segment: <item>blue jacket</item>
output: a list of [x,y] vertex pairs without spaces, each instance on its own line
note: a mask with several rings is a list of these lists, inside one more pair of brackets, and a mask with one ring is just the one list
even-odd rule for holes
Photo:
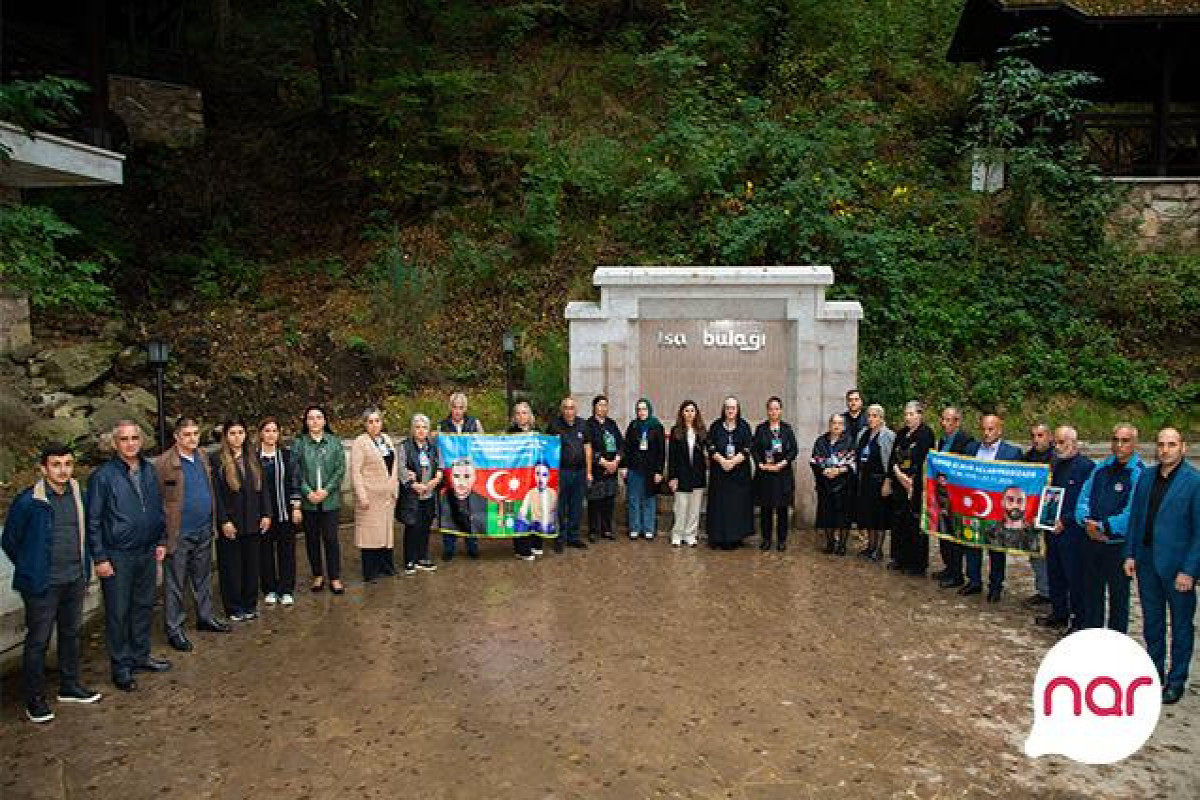
[[166,546],[166,529],[164,508],[153,463],[142,456],[139,476],[141,491],[140,498],[129,477],[129,469],[120,458],[114,458],[94,471],[88,480],[87,541],[93,561],[97,563],[109,560],[109,550],[132,552],[148,550],[156,546]]
[[[39,480],[35,485],[19,494],[11,505],[0,540],[0,545],[15,566],[12,584],[13,589],[21,593],[41,594],[49,588],[51,561],[53,518],[51,505],[47,499],[45,480]],[[85,583],[90,573],[91,560],[84,545],[84,524],[85,516],[83,495],[77,481],[71,478],[69,486],[75,501],[80,527],[80,543]]]
[[1152,552],[1148,555],[1143,541],[1151,491],[1155,482],[1157,466],[1147,466],[1135,490],[1131,501],[1125,548],[1126,557],[1136,560],[1151,555],[1155,571],[1165,580],[1172,580],[1180,572],[1195,578],[1200,576],[1200,471],[1184,461],[1177,468],[1178,472],[1160,505],[1155,522]]
[[1065,489],[1062,501],[1060,520],[1064,528],[1064,532],[1072,531],[1086,537],[1086,532],[1076,517],[1075,511],[1084,486],[1094,473],[1095,465],[1089,458],[1079,453],[1069,459],[1059,459],[1056,455],[1051,464],[1051,485]]
[[[998,451],[996,456],[996,460],[1005,461],[1021,461],[1022,457],[1022,451],[1017,447],[1003,440],[998,443]],[[978,441],[973,441],[965,448],[965,455],[973,457],[977,456],[979,448],[983,445]]]
[[1136,452],[1125,465],[1118,465],[1114,456],[1110,456],[1100,463],[1085,482],[1075,509],[1075,516],[1080,525],[1085,525],[1087,519],[1093,519],[1100,523],[1103,530],[1110,538],[1109,543],[1123,545],[1130,515],[1130,500],[1145,466]]

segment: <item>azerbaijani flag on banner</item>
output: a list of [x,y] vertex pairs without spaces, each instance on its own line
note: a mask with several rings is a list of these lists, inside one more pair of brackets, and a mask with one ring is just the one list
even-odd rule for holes
[[560,458],[559,436],[533,433],[504,435],[439,433],[436,439],[444,475],[439,507],[439,530],[444,533],[504,538],[531,534],[549,537],[557,536],[557,498]]
[[1050,483],[1049,465],[1006,461],[982,461],[970,457],[944,453],[929,453],[924,466],[924,506],[922,510],[922,527],[925,533],[968,546],[1037,556],[1044,553],[1043,531],[1036,526],[1043,489]]

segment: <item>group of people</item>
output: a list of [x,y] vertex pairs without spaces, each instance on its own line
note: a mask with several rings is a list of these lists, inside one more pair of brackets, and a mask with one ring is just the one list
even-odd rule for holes
[[[25,602],[27,632],[23,660],[27,717],[37,723],[54,719],[45,695],[44,654],[57,625],[60,702],[94,703],[101,695],[79,681],[79,638],[84,591],[92,571],[101,580],[112,682],[120,690],[136,689],[135,673],[166,672],[172,665],[149,652],[158,562],[163,562],[165,636],[175,651],[188,652],[186,595],[193,597],[197,629],[222,634],[257,615],[259,604],[289,606],[295,604],[297,532],[303,530],[313,592],[344,593],[338,532],[343,483],[349,480],[354,500],[354,538],[365,583],[396,574],[394,522],[403,524],[402,569],[405,575],[436,571],[428,542],[434,526],[465,533],[443,535],[442,559],[453,560],[461,537],[470,558],[479,557],[479,537],[471,535],[470,464],[440,464],[437,433],[484,433],[462,393],[455,393],[436,432],[427,416],[415,414],[405,438],[393,440],[378,409],[367,409],[347,460],[322,406],[306,408],[301,433],[286,447],[278,420],[267,417],[252,431],[242,419],[226,420],[213,457],[200,448],[200,426],[185,416],[174,425],[174,445],[152,461],[143,454],[140,425],[122,420],[111,432],[117,455],[91,473],[85,493],[73,476],[74,458],[67,446],[50,445],[41,452],[41,480],[15,498],[4,527],[3,548],[15,566],[13,584]],[[920,528],[923,466],[930,451],[951,452],[983,460],[1041,461],[1050,465],[1054,485],[1064,488],[1063,511],[1044,558],[1031,558],[1038,593],[1027,602],[1050,607],[1037,624],[1072,631],[1091,626],[1127,631],[1131,577],[1138,579],[1148,649],[1163,677],[1165,703],[1181,697],[1191,656],[1196,574],[1200,574],[1200,472],[1186,463],[1180,432],[1167,428],[1157,434],[1158,464],[1152,471],[1136,456],[1137,429],[1123,424],[1113,430],[1112,455],[1098,466],[1079,453],[1075,429],[1035,425],[1027,452],[1003,439],[1003,420],[991,413],[980,418],[978,442],[962,430],[960,411],[944,408],[936,437],[919,402],[907,403],[900,432],[888,428],[884,409],[850,390],[845,411],[829,416],[827,431],[816,438],[809,459],[818,498],[816,521],[827,554],[845,555],[852,526],[866,534],[862,557],[878,561],[891,531],[891,568],[923,576],[929,567],[929,538]],[[756,533],[756,506],[761,550],[786,550],[800,448],[778,397],[768,399],[765,419],[752,430],[735,396],[725,398],[718,419],[706,427],[696,402],[683,401],[668,432],[643,397],[624,432],[609,415],[608,398],[598,395],[586,420],[568,396],[545,431],[561,438],[558,492],[537,494],[555,509],[521,509],[535,518],[555,514],[554,550],[589,547],[581,538],[586,503],[588,540],[615,539],[614,504],[624,482],[630,539],[656,539],[658,495],[674,495],[673,547],[697,546],[702,508],[708,547],[733,551]],[[983,550],[939,539],[943,568],[933,577],[964,595],[983,593]],[[990,550],[987,600],[999,602],[1005,577],[1006,553]],[[524,533],[512,538],[515,556],[528,562],[543,554],[541,536]],[[508,433],[537,432],[531,407],[518,403]],[[209,582],[215,541],[223,617],[216,613]],[[1167,611],[1170,617],[1170,671],[1166,671]]]
[[[1139,431],[1125,422],[1112,428],[1111,454],[1097,464],[1080,452],[1077,430],[1070,425],[1032,425],[1029,446],[1024,449],[1004,439],[1004,419],[993,413],[979,418],[979,441],[962,429],[962,413],[953,406],[941,410],[939,436],[924,422],[924,407],[915,400],[904,405],[904,426],[898,433],[889,429],[881,405],[864,406],[861,393],[853,389],[846,394],[847,410],[830,418],[828,430],[814,444],[812,465],[818,494],[817,525],[826,538],[825,552],[843,554],[852,524],[867,534],[861,557],[881,561],[883,543],[891,531],[891,568],[913,576],[925,576],[929,566],[929,538],[921,529],[924,463],[930,452],[952,453],[981,460],[1042,463],[1049,466],[1051,485],[1063,491],[1056,527],[1048,533],[1044,556],[1030,557],[1036,591],[1025,603],[1048,610],[1034,618],[1037,625],[1069,634],[1085,628],[1107,627],[1124,633],[1128,631],[1132,579],[1137,579],[1147,649],[1158,670],[1163,687],[1163,703],[1176,703],[1183,695],[1193,650],[1196,576],[1200,576],[1200,472],[1185,461],[1186,445],[1180,431],[1169,427],[1157,432],[1155,466],[1146,466],[1136,452]],[[1007,555],[1003,550],[968,546],[938,538],[942,568],[933,574],[939,586],[966,595],[983,594],[984,550],[988,561],[987,602],[1000,602],[1006,574]]]

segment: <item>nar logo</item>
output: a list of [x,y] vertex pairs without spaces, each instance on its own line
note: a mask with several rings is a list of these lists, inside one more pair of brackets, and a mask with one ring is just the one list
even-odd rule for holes
[[1034,723],[1024,748],[1030,758],[1056,753],[1086,764],[1104,764],[1118,762],[1138,751],[1154,732],[1161,709],[1161,685],[1152,661],[1146,651],[1126,635],[1106,629],[1091,629],[1078,632],[1060,641],[1046,654],[1036,675],[1033,694]]

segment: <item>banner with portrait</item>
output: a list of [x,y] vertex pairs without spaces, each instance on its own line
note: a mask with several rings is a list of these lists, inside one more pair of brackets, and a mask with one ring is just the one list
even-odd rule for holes
[[558,534],[557,513],[560,455],[559,436],[534,433],[505,435],[489,434],[440,434],[436,438],[443,474],[443,489],[439,497],[439,532],[450,534],[502,538],[527,535],[554,537]]
[[983,461],[968,457],[944,453],[929,453],[924,468],[924,507],[922,511],[922,529],[928,534],[966,546],[1026,555],[1044,555],[1044,531],[1039,526],[1039,511],[1050,480],[1049,465],[1006,461]]

